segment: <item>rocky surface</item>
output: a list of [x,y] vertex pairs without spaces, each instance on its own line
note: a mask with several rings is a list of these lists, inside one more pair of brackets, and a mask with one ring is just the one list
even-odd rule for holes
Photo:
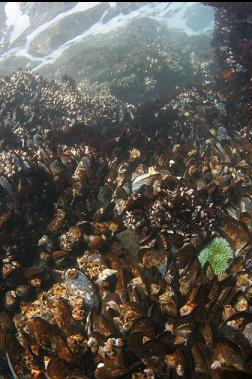
[[[76,50],[71,60],[63,62],[63,55],[73,47],[65,50],[62,56],[37,57],[26,54],[25,59],[33,59],[35,71],[16,70],[9,76],[0,75],[0,378],[45,379],[200,379],[250,378],[252,373],[251,339],[252,313],[252,223],[252,178],[251,51],[252,42],[250,31],[252,8],[246,3],[221,3],[217,12],[213,44],[216,57],[208,56],[206,39],[201,35],[187,36],[177,29],[175,46],[162,20],[162,3],[137,5],[126,14],[117,15],[118,5],[110,4],[108,10],[124,22],[112,42],[102,45],[97,33],[89,63],[81,66],[75,62],[77,56],[87,57]],[[65,68],[73,63],[75,77],[82,66],[84,79],[77,84],[67,75],[49,80],[38,73],[52,57],[50,69],[60,71],[56,65],[57,57]],[[8,58],[12,64],[17,50],[10,50],[22,37],[15,26],[4,35],[9,38]],[[163,97],[136,107],[117,99],[131,97],[135,102],[154,97],[157,89]],[[176,21],[193,12],[190,3],[184,3],[184,9],[173,9]],[[23,3],[19,18],[28,21],[26,13],[34,3]],[[133,78],[132,85],[114,95],[128,77]],[[140,19],[132,18],[139,6],[144,16]],[[159,7],[159,18],[147,16]],[[230,245],[231,251],[227,262],[222,259]],[[53,23],[42,21],[44,33]],[[108,17],[115,22],[113,14],[103,14],[103,21]],[[35,39],[28,37],[28,49]],[[207,264],[201,257],[207,252]],[[158,82],[159,66],[163,69]],[[26,50],[15,59],[23,58]],[[188,25],[188,19],[184,17],[184,26]],[[46,20],[47,2],[43,16]],[[121,49],[117,37],[123,42]],[[103,56],[105,62],[97,63]]]
[[23,2],[15,6],[10,3],[1,3],[0,13],[2,38],[0,42],[0,74],[9,74],[19,67],[31,69],[51,79],[58,73],[68,73],[78,82],[85,80],[107,84],[112,94],[124,101],[137,104],[159,96],[164,96],[179,86],[202,80],[201,72],[194,67],[195,58],[206,60],[213,55],[210,47],[211,33],[207,33],[213,24],[213,10],[198,3],[127,3],[93,3],[61,2],[43,3]]

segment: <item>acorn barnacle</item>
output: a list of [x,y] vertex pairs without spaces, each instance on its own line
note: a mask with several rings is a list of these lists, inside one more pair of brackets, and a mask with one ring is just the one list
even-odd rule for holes
[[68,269],[70,270],[67,270],[67,277],[72,280],[74,280],[78,279],[79,275],[77,270],[72,269]]

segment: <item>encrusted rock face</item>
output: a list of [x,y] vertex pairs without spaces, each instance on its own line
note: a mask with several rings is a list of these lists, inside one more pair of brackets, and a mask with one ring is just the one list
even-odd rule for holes
[[[60,72],[69,74],[79,83],[88,79],[91,83],[100,82],[105,82],[110,90],[111,94],[124,101],[137,104],[166,95],[168,89],[173,90],[178,86],[193,82],[198,82],[203,78],[199,65],[204,65],[206,60],[211,60],[211,37],[205,33],[205,25],[197,29],[194,19],[200,20],[206,14],[213,20],[213,10],[209,7],[204,7],[199,4],[187,4],[187,10],[184,14],[182,6],[174,9],[172,4],[167,3],[163,6],[158,3],[126,2],[111,3],[111,2],[83,4],[54,2],[51,6],[41,3],[23,2],[16,4],[7,4],[7,12],[5,16],[4,3],[0,11],[1,26],[0,57],[0,70],[2,74],[8,74],[20,67],[28,67],[51,79]],[[173,27],[177,15],[182,25],[177,24]],[[182,30],[189,30],[193,35],[188,35]],[[16,24],[7,27],[12,21]],[[16,20],[14,14],[20,14]],[[166,23],[166,19],[172,23]]]
[[[232,119],[232,105],[223,99],[211,73],[212,86],[191,87],[137,109],[135,118],[113,121],[100,103],[83,103],[86,94],[80,92],[69,77],[59,82],[49,82],[35,74],[20,70],[7,77],[1,78],[0,109],[4,122],[0,128],[2,147],[0,154],[0,271],[1,286],[0,333],[1,363],[3,374],[24,379],[149,378],[209,378],[250,377],[252,372],[251,349],[251,311],[252,299],[251,248],[252,176],[251,143],[244,139],[244,125]],[[233,250],[224,273],[217,275],[209,258],[202,268],[200,255],[216,237],[227,242]],[[91,126],[96,108],[102,123]],[[116,103],[115,108],[121,118],[121,103]],[[124,104],[124,110],[133,111]]]
[[7,144],[15,145],[19,144],[25,149],[34,146],[38,147],[42,145],[44,140],[49,132],[58,131],[66,134],[82,127],[91,127],[102,128],[106,126],[112,127],[123,121],[127,124],[131,117],[134,107],[123,103],[109,93],[100,95],[97,91],[91,94],[82,93],[77,89],[74,81],[66,75],[57,80],[51,81],[46,80],[38,74],[28,71],[24,71],[20,69],[9,76],[0,78],[1,131],[1,142],[3,147]]

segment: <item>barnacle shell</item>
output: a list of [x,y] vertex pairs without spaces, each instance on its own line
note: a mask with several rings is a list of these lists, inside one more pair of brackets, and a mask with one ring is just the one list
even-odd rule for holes
[[64,276],[67,288],[68,292],[69,290],[70,295],[78,297],[79,296],[83,298],[85,303],[85,307],[89,310],[93,307],[98,307],[99,303],[99,301],[94,288],[92,284],[85,274],[78,270],[74,269],[69,269],[65,272]]

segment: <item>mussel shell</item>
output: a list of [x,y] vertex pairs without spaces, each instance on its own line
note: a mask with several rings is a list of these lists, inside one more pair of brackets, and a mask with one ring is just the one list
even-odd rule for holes
[[217,361],[221,361],[223,366],[227,368],[245,369],[244,368],[244,366],[243,359],[238,348],[232,343],[226,340],[224,341],[217,342],[214,348],[214,356]]
[[27,326],[30,332],[35,338],[38,344],[42,346],[43,348],[50,349],[52,345],[53,341],[53,331],[51,325],[45,320],[39,317],[35,317],[27,321]]
[[58,159],[54,160],[50,165],[50,170],[54,176],[61,174],[65,171],[65,167],[62,162]]
[[104,366],[97,368],[95,371],[95,378],[98,379],[114,379],[119,378],[124,376],[128,373],[128,369],[126,367],[122,366]]
[[10,267],[9,269],[5,268],[7,269],[4,268],[3,278],[5,281],[5,282],[9,288],[14,288],[20,284],[22,283],[23,277],[23,269],[20,267]]
[[74,261],[74,258],[66,251],[61,250],[57,251],[53,251],[51,255],[52,261],[53,266],[57,268],[58,269],[65,269],[71,265]]
[[5,350],[8,363],[9,367],[14,378],[15,379],[22,377],[24,367],[23,364],[22,356],[23,350],[13,334],[11,333],[7,333],[5,337]]
[[150,338],[154,338],[155,334],[155,327],[153,323],[149,318],[144,318],[144,317],[135,321],[131,327],[129,331],[129,336],[131,336],[131,334],[139,332],[146,336]]
[[[220,368],[216,370],[214,370],[216,378],[217,379],[250,379],[251,377],[251,373],[248,371],[232,369],[224,368]],[[212,379],[212,376],[211,377]]]
[[208,373],[210,369],[211,359],[211,353],[208,347],[204,344],[199,342],[195,342],[192,347],[192,353],[195,365],[195,371],[197,372],[204,373]]
[[106,337],[109,337],[114,336],[112,337],[120,336],[119,330],[118,330],[113,321],[113,319],[108,312],[104,312],[99,318],[98,322],[99,324],[99,330],[102,335]]
[[53,358],[48,364],[46,369],[46,373],[49,379],[66,379],[68,375],[72,374],[71,373],[71,367],[65,360],[57,358]]
[[29,286],[26,284],[20,284],[16,289],[15,291],[17,295],[18,296],[23,299],[27,299],[30,295],[31,294],[31,290],[30,286]]
[[29,268],[25,270],[24,276],[26,280],[29,280],[35,277],[40,277],[45,271],[45,269],[41,267],[37,266],[32,266],[34,267],[29,267]]
[[14,328],[14,324],[10,316],[4,311],[3,311],[1,312],[0,313],[0,347],[4,347],[5,343],[5,338],[6,334]]
[[64,360],[69,363],[78,363],[80,359],[80,356],[77,355],[72,353],[67,345],[67,343],[63,337],[59,336],[57,336],[56,341],[57,353],[59,358]]

